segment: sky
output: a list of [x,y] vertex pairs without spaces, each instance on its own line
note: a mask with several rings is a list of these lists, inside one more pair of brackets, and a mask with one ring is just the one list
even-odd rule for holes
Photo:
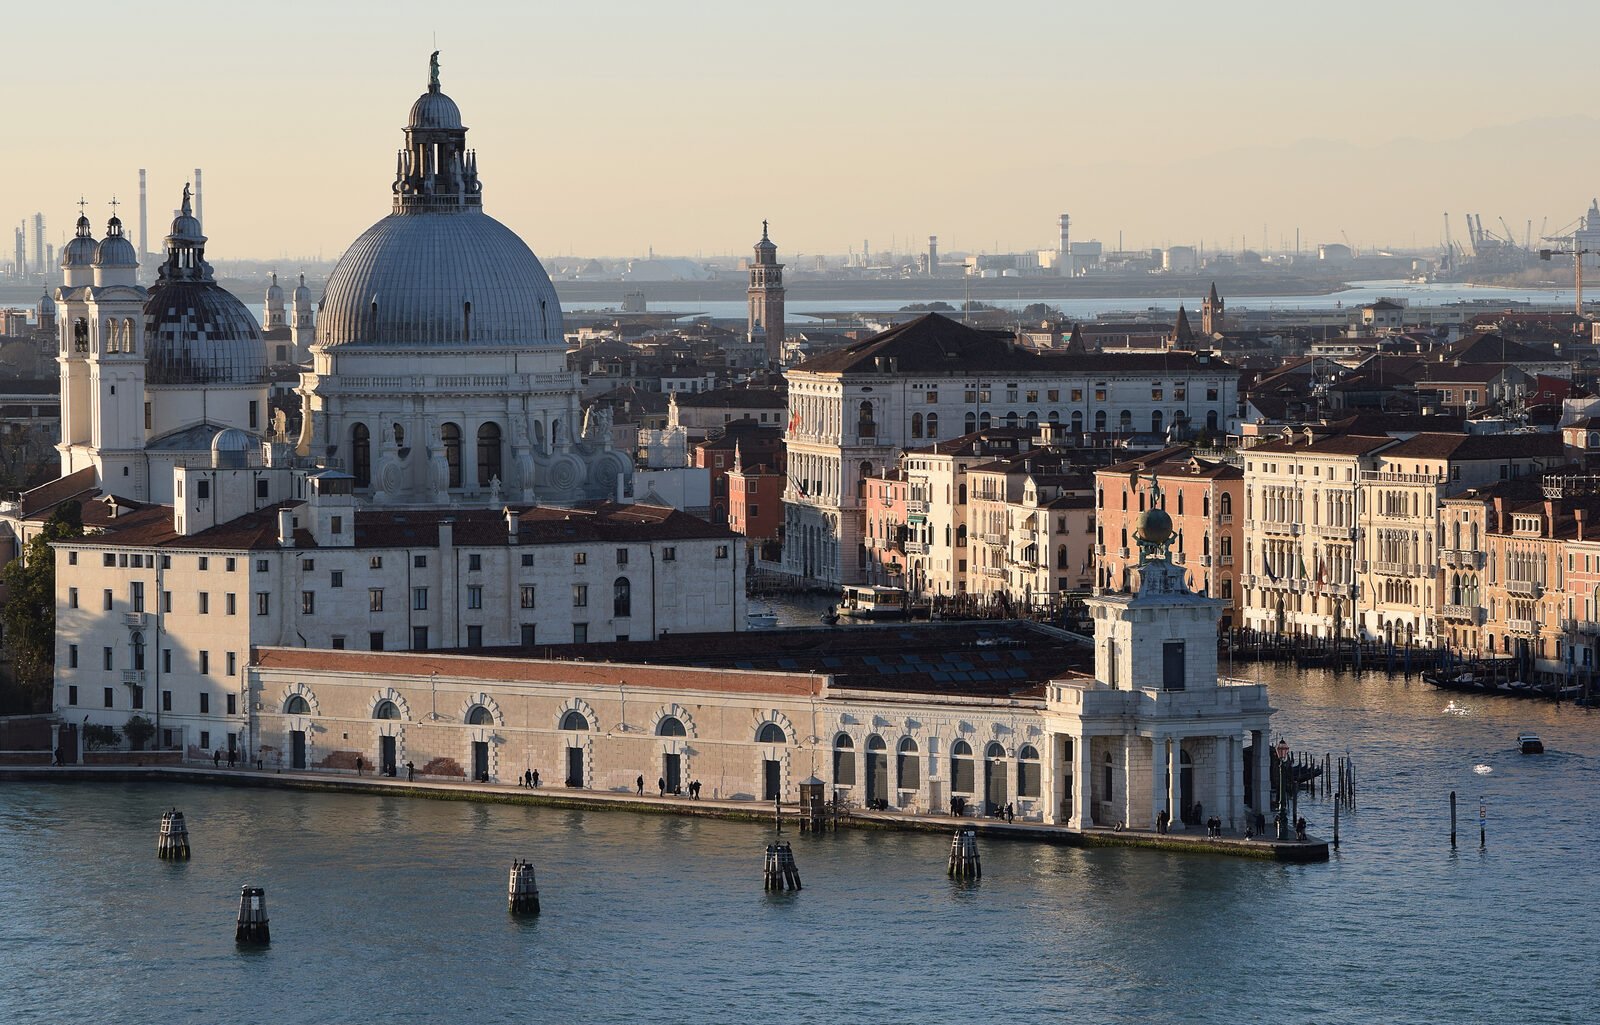
[[1363,249],[1438,245],[1446,211],[1459,241],[1468,210],[1497,230],[1503,216],[1518,236],[1571,224],[1600,190],[1600,120],[1588,41],[1600,25],[1600,6],[1588,0],[1511,4],[1492,2],[1081,2],[615,2],[336,0],[153,6],[85,0],[72,5],[8,4],[6,159],[0,162],[0,216],[13,224],[43,209],[53,242],[70,233],[81,194],[99,233],[115,194],[130,228],[136,223],[137,168],[150,169],[152,249],[195,166],[204,168],[205,222],[212,258],[331,259],[389,208],[395,153],[409,106],[426,85],[428,52],[439,48],[443,89],[458,102],[479,160],[486,208],[546,257],[745,254],[768,217],[785,261],[860,248],[918,250],[936,233],[942,251],[1016,251],[1055,246],[1057,215],[1071,213],[1074,237],[1137,248],[1193,243],[1211,250],[1349,241]]

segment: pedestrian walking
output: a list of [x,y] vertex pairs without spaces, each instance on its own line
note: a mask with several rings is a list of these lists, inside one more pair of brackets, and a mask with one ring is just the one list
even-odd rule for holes
[[530,788],[538,788],[540,784],[540,775],[537,770],[533,770],[530,777]]
[[414,762],[409,761],[405,764],[408,770],[408,782],[414,781],[415,775],[415,769]]
[[355,767],[359,778],[362,775],[364,764],[362,757],[358,754],[355,759]]
[[214,752],[213,763],[215,768],[220,767],[221,755],[221,750],[219,749]]
[[637,796],[644,796],[644,778],[641,773],[636,780],[636,786]]
[[664,797],[666,792],[666,782],[664,777],[658,777],[658,796]]
[[52,766],[62,766],[64,763],[64,752],[62,747],[58,746],[53,751],[53,757]]

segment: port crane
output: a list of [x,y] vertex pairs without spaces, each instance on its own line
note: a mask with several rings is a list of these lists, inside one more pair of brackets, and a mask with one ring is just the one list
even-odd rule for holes
[[1574,260],[1575,314],[1581,319],[1583,315],[1583,280],[1582,257],[1600,253],[1600,249],[1584,247],[1578,243],[1576,234],[1569,236],[1561,236],[1544,239],[1558,244],[1556,248],[1541,248],[1538,255],[1541,260],[1549,261],[1558,255],[1571,255]]

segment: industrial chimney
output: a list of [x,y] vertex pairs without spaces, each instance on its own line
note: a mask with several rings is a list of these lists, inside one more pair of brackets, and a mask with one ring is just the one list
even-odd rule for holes
[[935,235],[930,235],[928,245],[928,270],[929,276],[937,276],[939,262],[938,255],[938,237]]
[[147,231],[148,227],[147,210],[147,169],[141,168],[138,173],[139,180],[138,237],[138,249],[139,259],[142,264],[150,251],[147,244]]

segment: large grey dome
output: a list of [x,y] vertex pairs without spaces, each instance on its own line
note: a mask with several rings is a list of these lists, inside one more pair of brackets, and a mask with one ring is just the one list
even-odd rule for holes
[[391,214],[371,227],[351,245],[330,274],[316,326],[320,345],[374,345],[386,347],[493,346],[543,347],[564,345],[560,301],[541,263],[519,236],[475,206],[450,211]]
[[266,349],[255,318],[238,298],[211,281],[157,281],[145,305],[147,380],[152,385],[254,384],[268,380]]

